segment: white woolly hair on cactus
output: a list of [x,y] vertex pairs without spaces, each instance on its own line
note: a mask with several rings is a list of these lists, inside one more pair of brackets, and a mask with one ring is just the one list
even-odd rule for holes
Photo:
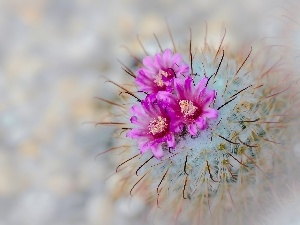
[[272,47],[254,43],[232,51],[224,33],[218,45],[208,45],[206,34],[203,44],[192,39],[192,31],[185,47],[176,46],[172,36],[173,49],[164,49],[158,41],[158,53],[150,56],[141,43],[146,55],[141,62],[136,56],[137,68],[133,68],[123,65],[124,70],[128,76],[128,84],[121,84],[108,80],[120,90],[118,102],[99,98],[115,107],[111,113],[111,120],[99,122],[99,124],[116,126],[118,130],[115,138],[117,145],[105,152],[110,154],[117,166],[115,172],[121,176],[120,182],[125,194],[140,195],[148,202],[157,218],[168,218],[168,224],[252,224],[263,212],[275,192],[285,188],[292,178],[293,152],[289,150],[293,140],[292,125],[295,110],[300,108],[295,96],[298,81],[289,63],[284,61]]

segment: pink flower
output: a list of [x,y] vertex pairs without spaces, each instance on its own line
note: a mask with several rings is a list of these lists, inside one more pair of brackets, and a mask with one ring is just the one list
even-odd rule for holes
[[147,150],[151,150],[154,156],[159,160],[163,155],[163,150],[162,146],[165,142],[168,147],[174,148],[176,143],[173,131],[174,129],[171,125],[171,120],[164,107],[161,105],[152,102],[147,98],[141,102],[141,105],[135,105],[131,108],[131,112],[133,115],[130,120],[133,124],[137,125],[137,128],[133,128],[132,130],[127,133],[127,137],[131,137],[133,139],[137,139],[138,144],[141,154],[145,153]]
[[166,108],[172,113],[170,113],[172,121],[176,124],[180,124],[181,123],[187,125],[188,130],[191,135],[197,135],[198,129],[203,130],[207,127],[207,119],[214,119],[218,117],[218,111],[215,109],[209,107],[209,106],[215,98],[216,94],[215,90],[209,90],[206,86],[208,79],[207,77],[203,78],[195,87],[192,84],[193,80],[190,76],[185,79],[174,79],[174,94],[167,92],[159,92],[157,95],[157,99],[166,106]]
[[182,62],[182,57],[179,53],[173,54],[170,49],[166,49],[163,53],[157,53],[154,57],[148,56],[143,59],[143,63],[145,67],[138,69],[137,74],[136,83],[140,91],[148,92],[146,93],[151,94],[155,94],[160,91],[167,91],[172,92],[173,82],[174,78],[180,76],[184,75],[189,76],[189,67],[186,63]]

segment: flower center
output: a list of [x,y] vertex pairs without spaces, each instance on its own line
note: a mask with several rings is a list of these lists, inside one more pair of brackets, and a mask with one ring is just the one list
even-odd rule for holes
[[159,74],[162,78],[162,76],[166,77],[171,76],[171,75],[170,71],[159,70]]
[[162,87],[164,86],[164,81],[163,83],[162,76],[159,74],[155,76],[154,84],[155,82],[157,86]]
[[165,130],[166,132],[166,130],[168,126],[167,119],[160,116],[159,116],[156,118],[151,120],[148,127],[151,134],[153,135],[157,135],[162,134]]
[[194,106],[193,102],[189,100],[180,100],[179,103],[179,107],[180,105],[181,112],[185,118],[190,118],[194,116],[198,109],[198,107]]
[[160,69],[157,75],[155,76],[154,83],[156,83],[157,86],[162,87],[165,85],[165,81],[172,79],[175,75],[174,71],[170,68],[165,70]]

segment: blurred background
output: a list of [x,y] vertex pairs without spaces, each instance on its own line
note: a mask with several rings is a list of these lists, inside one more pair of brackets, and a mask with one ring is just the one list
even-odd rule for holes
[[[154,31],[164,45],[170,46],[165,20],[167,17],[176,42],[189,39],[189,26],[199,31],[204,31],[204,21],[208,22],[211,38],[219,40],[222,30],[213,28],[224,26],[232,30],[227,36],[235,41],[249,41],[266,36],[280,33],[285,23],[272,17],[272,12],[278,17],[282,9],[294,7],[286,3],[279,3],[271,0],[239,1],[195,0],[179,1],[99,0],[0,0],[0,167],[0,225],[69,225],[111,225],[141,224],[144,205],[140,199],[131,199],[132,204],[128,204],[129,199],[119,197],[115,190],[118,185],[114,178],[104,181],[114,170],[110,163],[100,157],[95,159],[96,155],[113,146],[112,129],[83,123],[89,121],[101,121],[107,114],[110,106],[93,98],[99,96],[109,99],[119,93],[112,85],[105,83],[101,76],[109,77],[118,83],[127,78],[116,59],[121,59],[127,66],[133,63],[127,51],[119,47],[125,44],[135,55],[140,56],[142,52],[135,38],[138,33],[146,48],[153,52],[158,50],[153,34]],[[203,33],[195,31],[194,40]]]

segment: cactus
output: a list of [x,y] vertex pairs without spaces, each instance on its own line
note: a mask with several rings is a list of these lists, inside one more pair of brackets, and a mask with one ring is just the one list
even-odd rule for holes
[[251,48],[241,48],[240,52],[231,51],[229,46],[223,43],[224,36],[218,47],[211,46],[206,43],[198,48],[192,49],[191,44],[186,48],[165,49],[152,56],[146,56],[135,72],[124,65],[124,71],[132,78],[130,85],[120,85],[110,80],[122,90],[121,101],[114,104],[113,121],[104,124],[113,124],[120,128],[115,137],[121,145],[108,151],[118,152],[112,158],[119,163],[115,171],[122,177],[121,182],[126,193],[142,195],[153,206],[155,213],[168,213],[170,221],[187,224],[245,224],[249,217],[250,212],[261,212],[263,205],[271,195],[278,177],[284,182],[283,174],[287,173],[292,152],[286,150],[291,141],[290,125],[292,120],[292,110],[297,105],[293,99],[295,79],[291,71],[280,58],[270,57],[271,47]]

